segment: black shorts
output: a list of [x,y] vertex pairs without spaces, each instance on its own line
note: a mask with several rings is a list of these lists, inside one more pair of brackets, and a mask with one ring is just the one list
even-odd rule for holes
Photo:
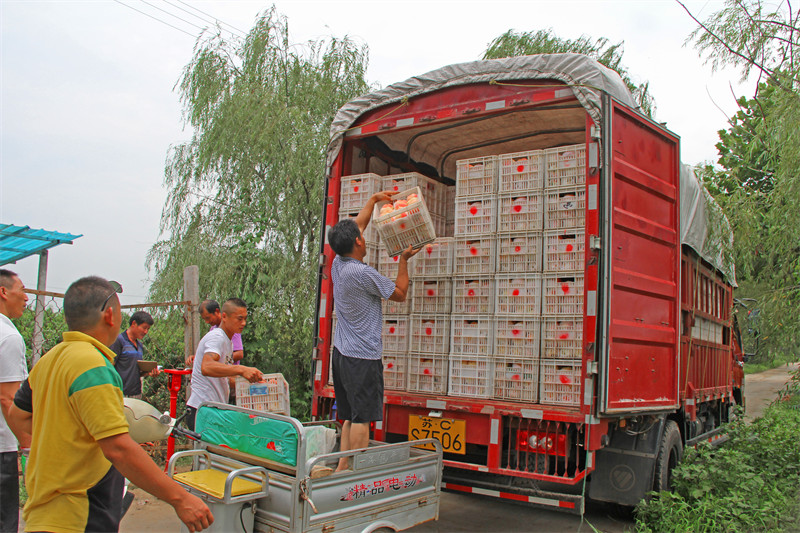
[[365,423],[383,420],[383,365],[381,360],[362,359],[343,356],[335,346],[332,359],[334,388],[337,407],[337,418],[354,423]]

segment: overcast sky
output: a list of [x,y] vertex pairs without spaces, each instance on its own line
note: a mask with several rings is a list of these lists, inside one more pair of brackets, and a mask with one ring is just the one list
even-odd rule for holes
[[[0,222],[84,235],[72,244],[55,247],[50,253],[47,290],[62,292],[78,277],[92,273],[120,281],[125,288],[123,304],[145,303],[149,284],[145,263],[146,253],[159,237],[159,221],[166,192],[162,187],[164,163],[170,145],[189,139],[191,132],[183,128],[180,104],[174,87],[189,60],[201,28],[209,26],[201,12],[246,33],[260,13],[274,2],[174,0],[0,1],[2,60],[0,67]],[[734,95],[753,94],[752,84],[739,85],[736,71],[713,72],[684,41],[696,25],[675,1],[435,1],[274,1],[278,11],[288,17],[291,38],[296,44],[327,36],[350,36],[370,46],[368,80],[382,87],[448,64],[479,59],[491,40],[507,30],[529,31],[550,28],[562,38],[576,38],[583,34],[625,42],[624,62],[636,81],[648,81],[657,105],[656,117],[682,138],[682,160],[690,164],[716,159],[717,133],[736,110]],[[38,258],[31,257],[8,267],[19,272],[28,287],[35,287]],[[688,1],[690,9],[703,19],[721,7],[719,1]]]

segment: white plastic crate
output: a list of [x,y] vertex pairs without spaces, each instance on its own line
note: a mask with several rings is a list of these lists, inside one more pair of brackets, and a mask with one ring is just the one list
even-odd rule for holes
[[542,319],[542,357],[548,359],[564,359],[576,361],[581,361],[582,355],[583,317],[579,316],[568,316],[546,317]]
[[417,315],[415,314],[410,316],[410,339],[409,352],[445,355],[449,353],[450,345],[450,315],[442,314],[425,314]]
[[339,207],[340,211],[359,211],[367,202],[373,194],[381,190],[382,182],[382,177],[372,173],[362,174],[341,177],[340,198],[340,203]]
[[[399,255],[393,256],[389,255],[384,247],[380,247],[378,254],[378,265],[377,269],[379,273],[393,280],[396,280],[398,272],[400,257]],[[409,262],[409,268],[410,266],[410,261]],[[414,261],[414,259],[410,260]]]
[[544,270],[550,272],[559,272],[580,271],[584,270],[585,232],[582,230],[556,230],[544,232]]
[[584,278],[582,274],[544,274],[542,285],[543,298],[542,307],[542,315],[550,316],[565,315],[582,315],[584,306]]
[[434,240],[436,236],[431,216],[421,195],[419,186],[400,192],[400,193],[392,198],[394,202],[405,201],[412,195],[416,195],[417,200],[405,206],[381,215],[381,208],[390,202],[380,201],[375,205],[372,223],[376,226],[381,243],[386,249],[388,254],[392,256],[397,255],[409,246],[418,247]]
[[540,273],[542,269],[542,233],[537,232],[533,233],[497,234],[497,273]]
[[451,344],[450,348],[451,354],[479,356],[491,356],[493,345],[492,338],[494,321],[491,315],[455,315],[451,315]]
[[580,185],[585,184],[586,156],[586,152],[585,143],[576,145],[553,148],[544,150],[544,157],[546,162],[545,179],[545,188],[555,188]]
[[498,317],[495,322],[494,339],[494,347],[493,352],[495,356],[504,357],[540,358],[540,319],[532,317]]
[[490,195],[495,194],[497,190],[496,186],[499,169],[499,158],[496,156],[481,157],[461,160],[456,161],[456,198],[462,198],[476,196]]
[[494,301],[495,297],[494,290],[494,278],[487,276],[482,277],[457,277],[453,278],[453,289],[452,314],[491,314],[494,310]]
[[[362,233],[367,245],[377,246],[379,241],[379,234],[373,221],[371,221]],[[350,212],[339,210],[339,221],[343,220],[346,218],[355,219],[359,213],[358,211]]]
[[574,406],[580,406],[581,370],[581,362],[573,362],[542,359],[540,363],[540,377],[539,402],[543,404]]
[[585,187],[582,186],[557,189],[546,190],[544,194],[545,209],[544,230],[569,229],[575,228],[583,229],[585,225]]
[[413,257],[410,262],[410,267],[415,278],[425,277],[448,276],[452,274],[453,268],[453,237],[439,237],[432,243],[427,244],[424,248]]
[[543,226],[543,197],[541,193],[532,192],[527,194],[503,195],[498,197],[497,206],[497,232],[519,232],[540,231]]
[[392,354],[384,353],[382,356],[384,384],[384,389],[397,390],[405,390],[407,378],[407,355],[403,354]]
[[417,278],[414,283],[413,290],[411,312],[416,313],[445,314],[450,313],[452,297],[452,281],[448,278],[439,277],[435,278],[423,279]]
[[407,353],[408,349],[408,333],[409,321],[408,316],[398,315],[388,315],[383,319],[382,336],[383,352],[402,353]]
[[455,206],[455,218],[454,235],[457,237],[468,235],[479,235],[492,233],[496,231],[496,212],[497,198],[494,196],[483,196],[481,197],[457,198]]
[[497,399],[536,402],[538,398],[539,380],[539,360],[535,358],[505,357],[495,357],[493,361],[494,370],[493,391],[493,397]]
[[446,186],[445,191],[445,216],[448,222],[454,221],[455,217],[455,210],[456,188],[455,186]]
[[521,152],[499,155],[500,167],[498,192],[501,193],[542,191],[543,186],[544,166],[544,153],[540,150]]
[[492,358],[450,354],[449,359],[449,376],[448,395],[453,396],[478,397],[487,398],[491,396],[493,390],[492,383],[494,375],[494,370],[492,364]]
[[403,302],[398,302],[387,299],[382,299],[382,311],[385,316],[403,315],[408,315],[411,311],[413,299],[413,281],[410,281],[406,300]]
[[414,392],[442,394],[447,394],[448,359],[448,355],[443,355],[410,353],[407,360],[407,391]]
[[496,298],[495,311],[497,315],[530,316],[541,316],[541,293],[542,277],[538,274],[525,274],[523,275],[497,275],[496,280]]
[[290,407],[289,386],[282,374],[278,373],[264,374],[262,382],[252,383],[240,376],[235,378],[236,400],[237,406],[258,411],[290,415]]
[[496,237],[493,235],[478,235],[480,236],[462,237],[456,237],[454,241],[453,269],[453,273],[457,275],[489,275],[494,273],[496,260],[495,255],[495,249]]
[[446,198],[445,185],[431,178],[425,176],[421,174],[412,172],[408,173],[384,176],[382,179],[382,190],[399,192],[415,187],[419,188],[431,215],[444,216],[445,214]]

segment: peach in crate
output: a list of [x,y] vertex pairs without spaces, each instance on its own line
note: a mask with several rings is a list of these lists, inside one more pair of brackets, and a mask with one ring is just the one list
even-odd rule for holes
[[435,240],[436,236],[432,220],[418,186],[402,192],[392,197],[393,202],[382,201],[377,204],[373,216],[373,223],[377,228],[381,243],[386,249],[389,256],[396,256],[410,246],[416,248]]

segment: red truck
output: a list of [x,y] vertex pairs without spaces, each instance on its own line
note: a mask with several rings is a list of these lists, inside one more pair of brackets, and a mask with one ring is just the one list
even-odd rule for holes
[[[681,167],[679,137],[639,112],[618,74],[579,54],[553,54],[464,63],[445,67],[353,100],[336,114],[328,153],[322,232],[354,212],[353,191],[378,191],[393,177],[417,176],[415,182],[439,189],[425,198],[428,207],[440,213],[437,234],[453,248],[450,262],[429,279],[412,279],[412,285],[449,288],[449,313],[419,314],[425,295],[414,289],[407,309],[385,309],[385,321],[402,329],[406,350],[400,349],[384,335],[386,389],[383,421],[374,425],[374,438],[391,442],[434,436],[444,445],[444,488],[511,499],[581,513],[587,498],[631,506],[651,491],[669,487],[670,474],[686,446],[725,439],[720,426],[730,419],[741,392],[741,353],[734,350],[733,296],[734,274],[729,252],[730,229],[689,169]],[[321,239],[314,349],[313,417],[327,419],[335,407],[329,360],[335,324],[330,267],[335,252]],[[450,326],[443,347],[420,338],[438,319]],[[466,286],[493,291],[485,307],[471,305],[459,290]],[[523,248],[513,243],[526,242],[531,262],[521,269],[505,255]],[[476,272],[461,247],[478,256],[488,241],[488,261]],[[376,245],[367,259],[382,267],[389,257]],[[470,227],[468,218],[481,209],[483,226]]]

